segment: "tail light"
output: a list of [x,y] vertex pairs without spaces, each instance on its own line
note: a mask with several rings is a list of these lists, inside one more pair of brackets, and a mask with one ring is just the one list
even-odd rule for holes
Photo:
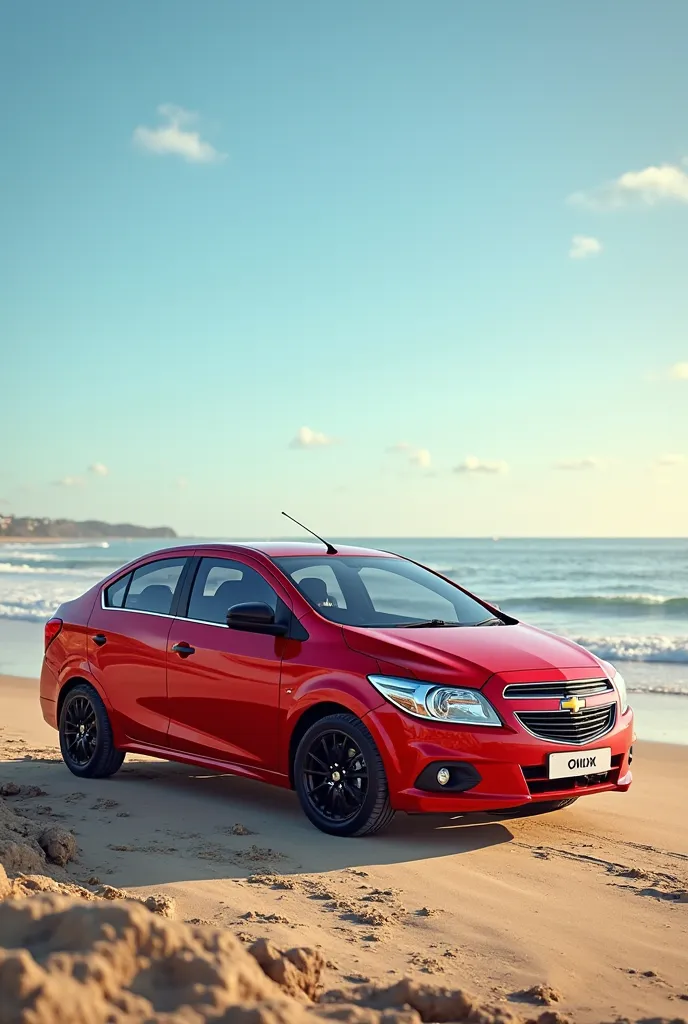
[[45,625],[44,632],[44,649],[46,651],[55,638],[56,638],[62,629],[63,623],[62,619],[53,616]]

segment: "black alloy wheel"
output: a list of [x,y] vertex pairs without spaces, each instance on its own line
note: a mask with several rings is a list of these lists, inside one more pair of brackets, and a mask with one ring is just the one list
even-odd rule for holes
[[126,754],[114,746],[111,724],[104,704],[95,688],[84,682],[76,685],[67,693],[61,707],[59,719],[59,735],[61,751],[65,763],[72,773],[80,777],[93,778],[103,778],[114,774],[121,767]]
[[344,836],[359,836],[371,833],[386,825],[394,813],[389,802],[388,789],[382,759],[368,730],[356,716],[342,713],[328,716],[318,721],[306,731],[299,744],[294,763],[295,786],[304,811],[311,821],[324,832]]
[[360,811],[368,791],[369,779],[365,759],[356,741],[343,731],[335,730],[321,734],[307,751],[302,772],[305,777],[306,790],[311,801],[326,818],[338,823],[347,821]]
[[88,697],[82,694],[78,694],[72,699],[67,701],[64,714],[64,741],[69,759],[76,767],[85,768],[93,758],[97,746],[98,730],[97,719],[94,707]]

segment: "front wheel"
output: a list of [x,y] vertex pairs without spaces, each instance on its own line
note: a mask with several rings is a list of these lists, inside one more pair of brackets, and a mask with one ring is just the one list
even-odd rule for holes
[[87,778],[102,778],[110,776],[120,769],[126,754],[114,747],[112,729],[106,709],[97,691],[87,683],[80,683],[70,690],[64,699],[59,718],[59,735],[61,752],[66,765],[73,774]]
[[294,761],[294,783],[302,808],[312,823],[323,832],[339,836],[360,836],[372,834],[388,824],[394,814],[390,804],[387,782],[382,759],[371,734],[359,718],[350,713],[336,713],[321,719],[309,728],[299,742]]

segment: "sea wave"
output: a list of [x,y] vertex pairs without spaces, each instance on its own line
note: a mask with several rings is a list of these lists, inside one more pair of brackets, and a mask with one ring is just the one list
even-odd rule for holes
[[[32,550],[7,544],[3,544],[0,550],[4,556],[11,559],[14,556],[21,559],[25,562],[46,562],[61,561],[61,555],[41,550],[40,551]],[[33,545],[34,550],[37,545]]]
[[4,551],[30,551],[38,553],[42,551],[59,551],[68,548],[110,548],[110,541],[61,541],[55,540],[54,542],[50,541],[41,541],[39,545],[34,541],[8,541],[2,546]]
[[30,565],[26,563],[0,562],[0,574],[15,575],[45,575],[49,574],[55,577],[69,576],[92,577],[98,578],[100,574],[94,571],[91,566],[87,564],[83,567],[61,567],[59,568]]
[[6,619],[37,622],[43,623],[53,615],[61,600],[56,601],[52,598],[30,597],[17,596],[0,602],[0,619]]
[[600,658],[611,661],[626,661],[688,664],[688,636],[680,637],[673,637],[658,635],[632,636],[581,636],[571,637],[574,641],[587,649]]
[[626,593],[621,594],[570,595],[560,596],[514,597],[500,602],[504,608],[550,611],[603,611],[607,613],[622,613],[684,615],[688,617],[688,596],[671,596],[647,593]]
[[628,693],[639,694],[655,694],[688,697],[688,688],[682,688],[678,686],[664,685],[658,684],[654,685],[650,684],[644,685],[631,685],[627,684]]

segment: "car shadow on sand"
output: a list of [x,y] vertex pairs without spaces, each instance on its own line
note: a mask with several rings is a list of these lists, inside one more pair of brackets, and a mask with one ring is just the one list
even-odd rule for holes
[[5,761],[0,766],[3,780],[10,780],[22,786],[39,786],[47,792],[41,798],[12,800],[17,812],[48,821],[52,818],[74,831],[81,849],[80,862],[71,873],[83,877],[85,871],[106,871],[110,885],[141,886],[198,879],[245,878],[253,872],[274,870],[282,874],[308,874],[461,855],[510,842],[514,836],[504,824],[477,816],[397,815],[383,832],[357,840],[329,836],[314,828],[302,812],[295,793],[269,785],[170,762],[128,760],[118,774],[107,780],[80,779],[72,776],[61,761],[49,760]]

